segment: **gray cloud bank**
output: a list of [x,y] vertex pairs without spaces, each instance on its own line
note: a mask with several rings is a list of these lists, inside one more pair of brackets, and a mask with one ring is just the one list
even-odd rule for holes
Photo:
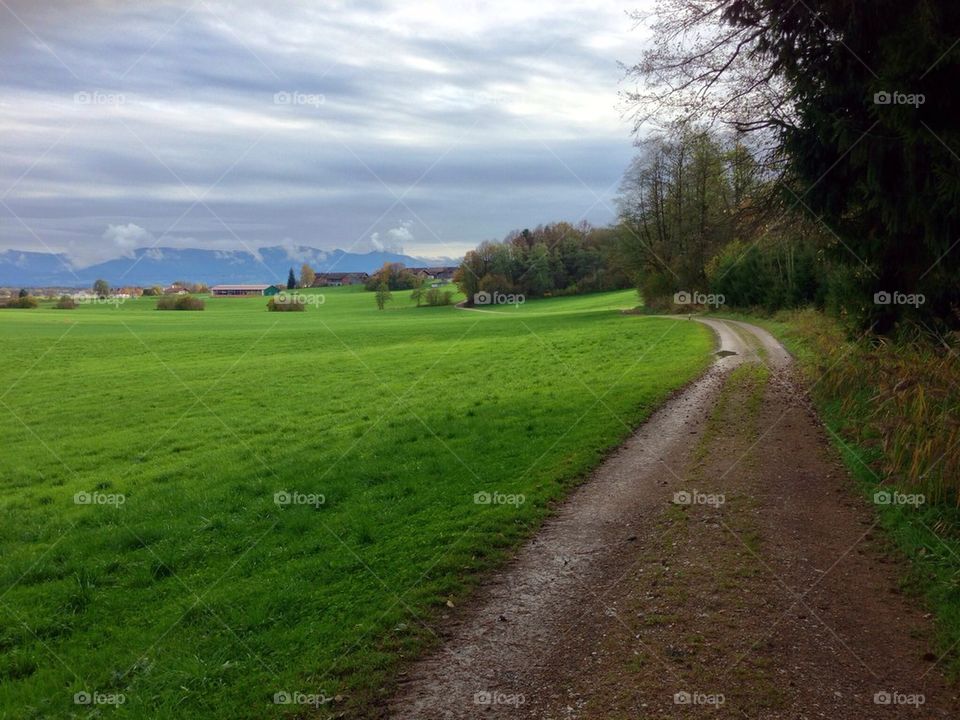
[[78,266],[130,254],[134,247],[163,246],[233,250],[283,244],[363,250],[390,248],[422,255],[457,255],[483,239],[502,236],[510,228],[559,219],[609,222],[615,185],[631,154],[629,127],[616,110],[620,61],[638,56],[642,33],[633,32],[622,3],[334,2],[312,4],[197,1],[154,3],[104,1],[83,3],[2,0],[0,10],[0,248],[66,252]]

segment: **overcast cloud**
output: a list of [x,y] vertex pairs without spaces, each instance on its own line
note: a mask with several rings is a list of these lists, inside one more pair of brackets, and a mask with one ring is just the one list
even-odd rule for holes
[[209,0],[166,2],[0,0],[0,249],[66,251],[78,266],[129,254],[136,247],[203,247],[228,251],[276,245],[363,250],[390,248],[426,256],[457,256],[483,239],[500,238],[510,229],[555,220],[609,222],[617,182],[631,155],[630,127],[616,106],[621,72],[616,62],[637,60],[646,35],[627,16],[642,0],[584,2],[376,2],[273,3]]

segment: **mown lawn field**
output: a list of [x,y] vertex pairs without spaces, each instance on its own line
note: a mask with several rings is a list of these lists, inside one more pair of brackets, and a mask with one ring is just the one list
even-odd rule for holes
[[[263,718],[315,713],[300,702],[319,701],[317,716],[346,708],[359,714],[388,684],[398,662],[431,642],[430,623],[537,525],[555,501],[673,390],[696,376],[708,364],[713,340],[702,324],[621,314],[618,309],[637,304],[631,292],[533,302],[484,314],[446,307],[414,309],[403,292],[379,312],[371,292],[338,287],[305,313],[267,313],[264,299],[208,299],[205,312],[157,312],[146,298],[111,306],[0,311],[0,332],[7,359],[0,369],[0,554],[0,718],[114,717],[121,718]],[[75,704],[75,694],[86,692],[94,703]],[[476,503],[476,493],[488,493],[496,502]]]

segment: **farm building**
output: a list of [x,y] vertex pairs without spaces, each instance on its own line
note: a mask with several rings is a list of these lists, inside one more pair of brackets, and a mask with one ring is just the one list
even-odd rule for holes
[[238,297],[261,296],[271,296],[275,295],[280,291],[279,287],[275,285],[257,284],[224,284],[214,286],[210,289],[211,295],[219,297]]
[[351,272],[347,273],[317,273],[312,287],[323,287],[364,284],[369,276],[367,272]]
[[423,280],[435,280],[448,281],[452,280],[457,268],[456,266],[438,266],[436,267],[413,267],[406,269]]
[[138,297],[142,296],[143,292],[142,288],[136,287],[121,287],[119,288],[112,288],[110,292],[111,297],[124,298],[124,299]]

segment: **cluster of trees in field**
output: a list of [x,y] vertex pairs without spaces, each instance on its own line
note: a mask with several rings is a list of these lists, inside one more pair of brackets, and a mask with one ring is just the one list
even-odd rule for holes
[[467,253],[454,278],[470,304],[477,292],[520,294],[530,297],[539,297],[624,288],[631,286],[630,272],[618,261],[620,229],[613,227],[595,228],[584,222],[574,225],[567,222],[556,222],[527,229],[511,231],[502,242],[486,241]]
[[382,310],[388,302],[392,301],[392,291],[403,290],[411,290],[410,299],[416,303],[417,307],[424,305],[433,306],[451,305],[454,292],[440,287],[433,287],[431,282],[406,268],[402,263],[387,262],[378,270],[370,275],[365,285],[366,289],[375,292],[375,297],[378,308]]
[[763,306],[769,309],[826,303],[830,292],[831,267],[824,254],[830,239],[824,231],[777,198],[774,180],[740,134],[725,134],[684,126],[672,133],[655,135],[642,142],[640,151],[623,177],[619,201],[623,261],[632,271],[647,305],[665,309],[677,293],[701,293],[723,298],[726,304],[743,307]]
[[406,268],[402,263],[388,262],[375,272],[370,274],[366,280],[365,287],[368,291],[374,291],[385,285],[389,291],[406,290],[411,290],[418,287],[422,284],[420,278]]
[[205,303],[202,299],[194,297],[191,295],[166,295],[157,299],[156,310],[169,311],[201,311],[205,309]]
[[0,300],[0,308],[19,309],[32,309],[38,306],[37,300],[25,289],[21,289],[16,296],[11,296]]
[[[308,288],[312,287],[316,279],[316,271],[307,263],[302,263],[299,284],[300,288]],[[290,287],[290,279],[288,276],[288,289],[294,289]],[[294,274],[291,267],[290,275]]]
[[[636,254],[642,261],[644,289],[662,297],[673,288],[726,290],[734,302],[780,305],[813,301],[830,306],[857,326],[888,332],[904,319],[957,329],[960,324],[960,202],[960,160],[960,102],[952,88],[960,66],[960,6],[953,0],[849,2],[842,0],[659,0],[653,18],[654,44],[629,72],[639,88],[626,96],[638,131],[660,126],[661,137],[648,143],[624,186],[624,220],[638,235]],[[736,156],[749,143],[753,162]],[[897,293],[916,302],[896,302]]]
[[[370,274],[365,282],[365,289],[374,292],[377,307],[382,310],[393,300],[392,291],[411,290],[410,299],[419,307],[423,305],[434,306],[448,305],[452,304],[454,292],[437,287],[428,287],[428,281],[410,270],[403,263],[387,262],[378,270]],[[299,281],[291,267],[289,271],[287,285],[288,289],[312,287],[317,275],[308,263],[304,263],[301,268]],[[287,308],[274,308],[271,301],[270,310]]]
[[439,287],[426,287],[424,283],[421,283],[411,291],[411,300],[415,301],[418,308],[422,305],[433,306],[444,306],[452,304],[454,294],[453,291]]

